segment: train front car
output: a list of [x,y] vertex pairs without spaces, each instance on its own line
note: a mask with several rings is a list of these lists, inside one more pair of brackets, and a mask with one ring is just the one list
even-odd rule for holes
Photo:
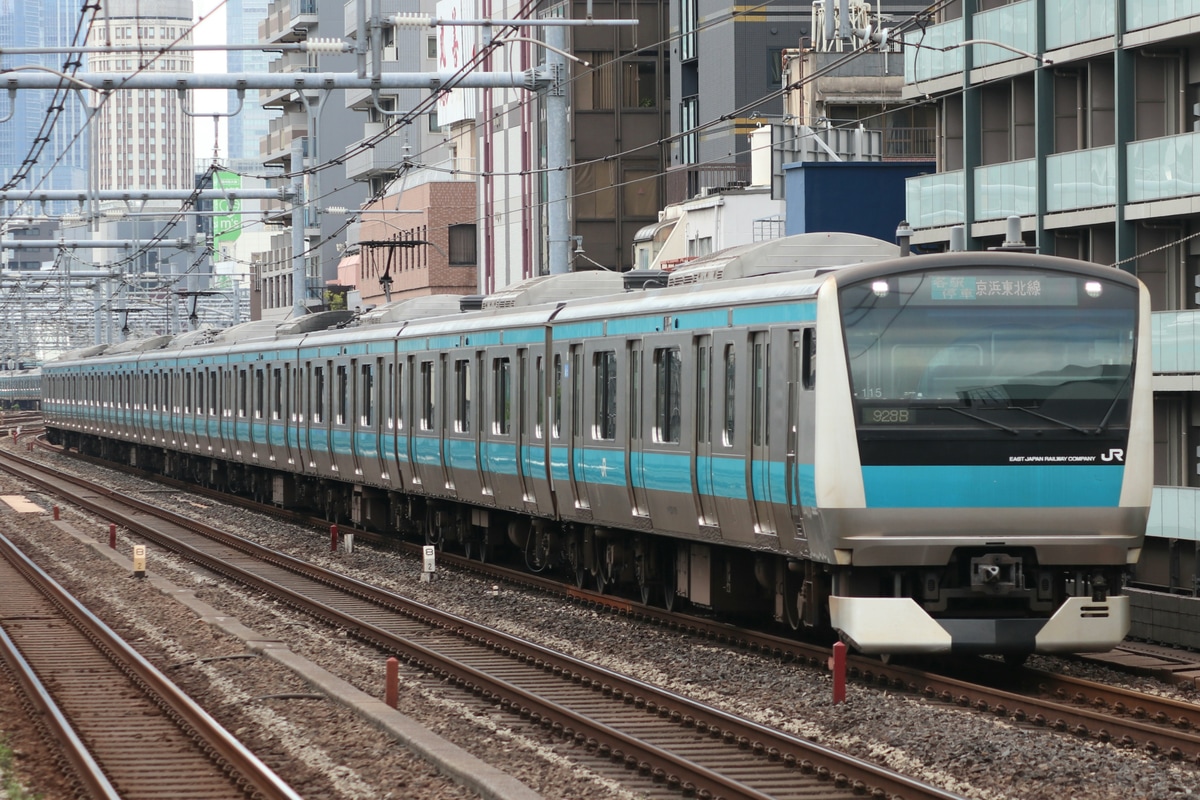
[[814,504],[805,521],[813,557],[831,565],[830,622],[854,647],[873,653],[1005,653],[1106,651],[1120,642],[1129,629],[1129,598],[1120,595],[1124,574],[1139,556],[1152,493],[1152,408],[1148,294],[1138,280],[1118,270],[1064,259],[1021,254],[987,252],[923,256],[839,271],[819,292]]

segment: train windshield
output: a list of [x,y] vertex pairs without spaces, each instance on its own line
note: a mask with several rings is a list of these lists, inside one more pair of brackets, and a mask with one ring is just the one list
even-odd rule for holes
[[1128,422],[1138,299],[1136,290],[1124,284],[1080,276],[1015,269],[984,269],[892,275],[842,288],[841,304],[853,393],[862,424],[972,424],[963,417],[1004,428],[1057,427],[1089,431]]

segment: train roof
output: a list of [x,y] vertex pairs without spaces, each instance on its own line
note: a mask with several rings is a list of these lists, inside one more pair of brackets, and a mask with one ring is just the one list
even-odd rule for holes
[[782,272],[794,273],[807,271],[814,275],[821,270],[897,258],[900,252],[898,245],[864,235],[838,232],[815,232],[795,235],[729,248],[691,261],[672,272],[668,279],[668,286],[753,277]]
[[423,318],[452,315],[461,312],[462,295],[437,294],[395,301],[361,314],[358,319],[359,325],[371,325],[401,323]]

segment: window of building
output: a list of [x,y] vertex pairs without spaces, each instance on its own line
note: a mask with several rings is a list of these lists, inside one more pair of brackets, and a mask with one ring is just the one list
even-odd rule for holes
[[449,256],[449,262],[451,266],[473,266],[477,264],[476,238],[476,225],[472,223],[451,225],[448,230]]

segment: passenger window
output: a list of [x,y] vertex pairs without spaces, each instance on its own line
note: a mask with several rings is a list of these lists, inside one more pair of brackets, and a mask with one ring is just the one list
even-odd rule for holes
[[510,358],[498,358],[493,360],[494,394],[495,407],[493,413],[495,422],[494,433],[501,435],[508,435],[511,431],[511,391]]
[[421,396],[422,400],[421,421],[422,430],[433,430],[435,413],[434,394],[435,385],[434,362],[430,361],[421,362]]
[[736,412],[736,355],[733,345],[726,345],[724,357],[725,383],[724,445],[730,446],[734,443]]
[[702,344],[697,347],[697,385],[696,408],[697,418],[696,423],[698,443],[705,443],[709,441],[709,347]]
[[681,360],[679,347],[655,349],[654,358],[656,381],[656,393],[655,398],[656,408],[655,441],[667,443],[678,443],[680,438]]
[[339,365],[336,369],[336,410],[335,423],[341,425],[347,424],[348,401],[349,386],[348,385],[348,368],[344,365]]
[[455,360],[455,385],[456,389],[455,420],[455,431],[465,433],[470,431],[470,424],[469,419],[471,402],[470,397],[472,392],[470,362],[469,360]]
[[318,424],[323,422],[325,415],[325,407],[326,377],[324,367],[317,366],[314,371],[313,401],[312,422]]
[[555,354],[553,366],[553,389],[554,393],[553,404],[552,434],[554,438],[561,438],[562,433],[563,399],[563,363],[561,354]]
[[278,368],[272,369],[272,383],[273,397],[271,418],[275,420],[280,420],[282,416],[282,403],[283,389],[282,370]]
[[361,374],[360,397],[360,425],[367,427],[373,426],[374,374],[373,365],[363,363],[360,370]]
[[595,405],[593,432],[593,438],[600,440],[614,440],[616,435],[617,375],[616,356],[614,351],[594,353]]
[[263,369],[256,369],[254,376],[254,419],[262,419],[264,414],[265,392],[264,382],[265,378]]

